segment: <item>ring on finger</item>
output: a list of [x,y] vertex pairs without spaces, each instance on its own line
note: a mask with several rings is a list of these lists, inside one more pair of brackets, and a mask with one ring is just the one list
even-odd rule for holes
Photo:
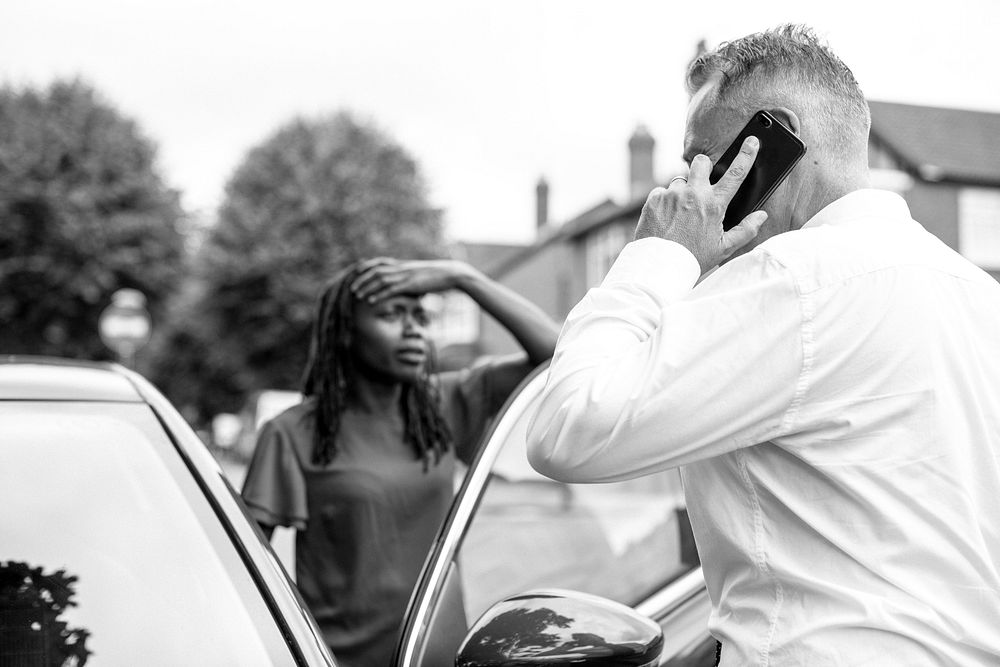
[[687,184],[687,178],[683,176],[676,176],[670,180],[667,187],[668,187],[672,186],[675,181],[682,181]]

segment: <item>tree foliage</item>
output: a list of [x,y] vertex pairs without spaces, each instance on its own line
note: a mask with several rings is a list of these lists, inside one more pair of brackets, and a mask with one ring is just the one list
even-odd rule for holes
[[157,379],[176,402],[197,406],[201,418],[223,411],[236,411],[250,392],[264,388],[297,389],[306,358],[313,307],[324,283],[349,262],[369,256],[432,257],[441,255],[441,215],[427,201],[426,186],[415,160],[383,131],[344,112],[317,119],[295,118],[249,152],[229,181],[217,220],[198,252],[192,268],[193,278],[172,312],[173,329],[161,355],[165,362],[157,370]]
[[167,189],[155,169],[155,146],[141,134],[136,123],[120,114],[84,82],[55,82],[45,90],[0,88],[0,323],[0,348],[3,352],[63,355],[84,358],[100,358],[110,356],[98,336],[97,322],[112,293],[123,286],[139,289],[146,295],[154,315],[176,283],[184,245],[178,227],[183,217],[176,192]]

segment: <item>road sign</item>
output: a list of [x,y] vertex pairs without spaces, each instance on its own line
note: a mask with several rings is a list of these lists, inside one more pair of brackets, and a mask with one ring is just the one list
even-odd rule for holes
[[151,318],[145,307],[146,298],[139,290],[125,288],[117,291],[112,295],[112,303],[101,313],[98,324],[100,337],[105,344],[116,353],[123,363],[130,367],[134,365],[134,355],[149,339],[151,331]]

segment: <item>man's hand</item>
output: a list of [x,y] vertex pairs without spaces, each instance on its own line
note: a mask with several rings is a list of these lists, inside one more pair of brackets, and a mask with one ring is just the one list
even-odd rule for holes
[[699,154],[692,159],[687,180],[674,179],[667,188],[659,187],[651,192],[642,210],[633,239],[656,237],[677,242],[687,248],[697,259],[703,273],[713,268],[740,248],[754,239],[768,216],[764,211],[753,212],[727,232],[722,231],[725,210],[749,172],[757,154],[759,143],[756,137],[751,136],[745,140],[739,153],[721,179],[714,186],[708,181],[713,165],[706,155]]

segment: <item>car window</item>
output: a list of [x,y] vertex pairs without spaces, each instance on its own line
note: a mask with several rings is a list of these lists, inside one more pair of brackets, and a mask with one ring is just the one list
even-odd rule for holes
[[246,568],[209,504],[150,409],[142,404],[21,403],[0,404],[0,566],[0,662],[23,665],[48,664],[41,656],[83,653],[88,665],[174,665],[191,663],[255,665],[294,664],[284,641]]
[[475,621],[491,604],[504,597],[535,588],[565,588],[598,595],[633,606],[692,567],[686,561],[681,537],[686,516],[679,474],[674,470],[623,482],[603,484],[562,484],[537,474],[527,462],[525,439],[528,416],[516,422],[494,463],[479,506],[467,530],[458,557],[468,621]]

